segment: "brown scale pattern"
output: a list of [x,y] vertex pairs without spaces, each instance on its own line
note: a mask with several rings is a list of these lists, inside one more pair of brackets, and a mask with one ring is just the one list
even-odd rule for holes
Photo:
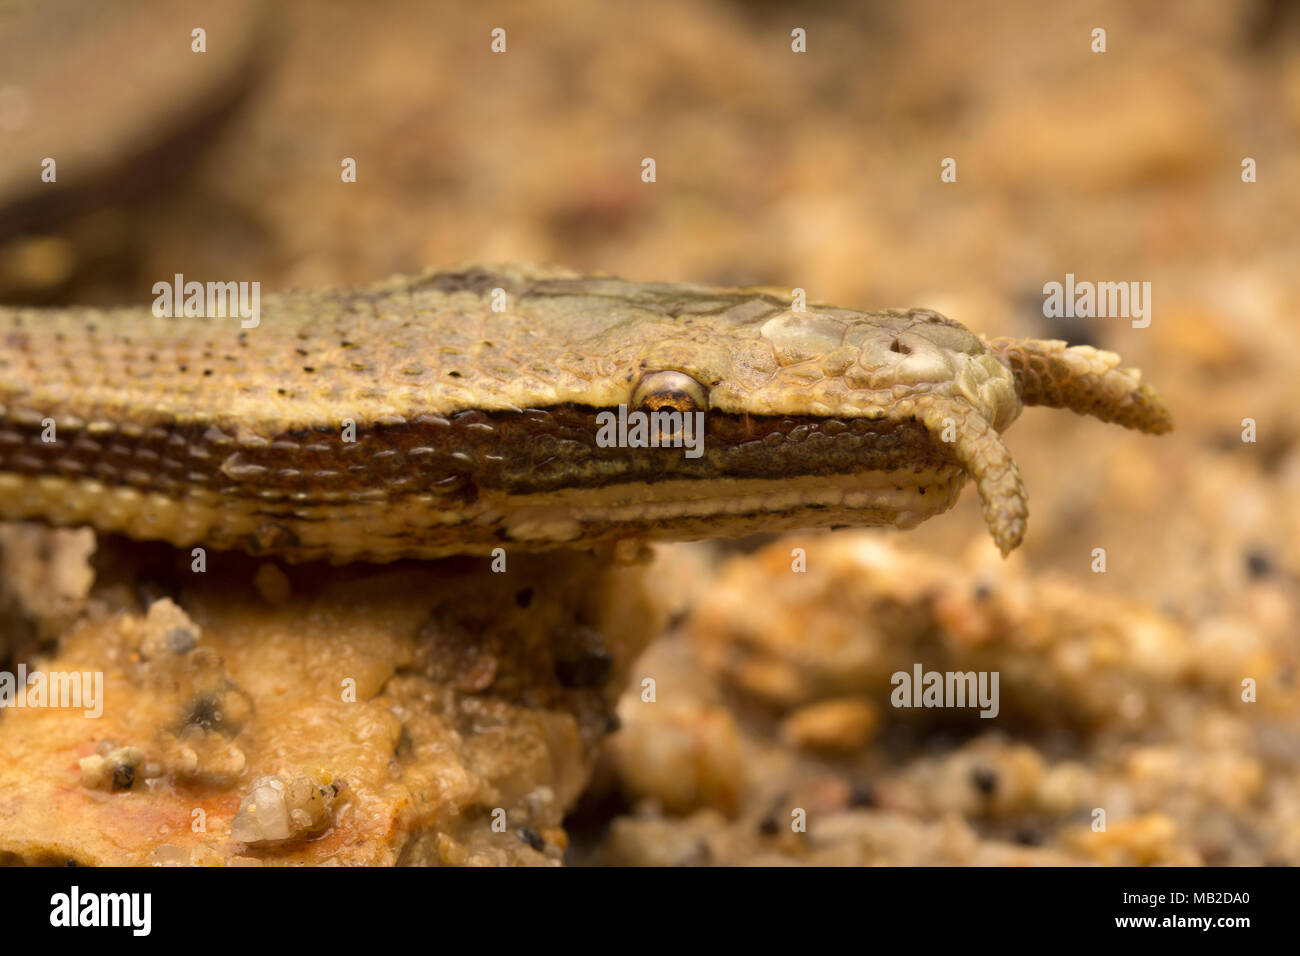
[[449,498],[472,498],[475,487],[526,493],[630,481],[649,482],[679,478],[761,478],[855,473],[862,470],[915,471],[951,464],[955,459],[947,447],[933,442],[921,424],[836,419],[739,417],[714,414],[707,418],[704,455],[697,459],[683,457],[678,449],[601,448],[595,440],[599,427],[596,410],[564,406],[513,413],[463,412],[447,418],[426,415],[402,425],[378,425],[357,431],[355,442],[345,442],[331,430],[303,429],[246,447],[208,425],[153,427],[136,437],[119,433],[95,436],[65,429],[58,442],[42,442],[40,427],[15,425],[0,432],[0,470],[35,476],[53,474],[175,494],[201,487],[239,498],[289,499],[306,503],[445,490]]

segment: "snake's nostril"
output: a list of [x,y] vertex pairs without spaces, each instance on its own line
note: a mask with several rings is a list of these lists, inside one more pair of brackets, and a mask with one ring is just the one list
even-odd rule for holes
[[891,342],[890,351],[905,355],[911,354],[912,350],[910,346],[908,346],[897,339],[895,339]]

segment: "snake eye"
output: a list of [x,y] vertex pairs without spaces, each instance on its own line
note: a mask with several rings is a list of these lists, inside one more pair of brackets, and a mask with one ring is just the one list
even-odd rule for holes
[[706,390],[700,383],[688,375],[678,371],[655,371],[643,376],[632,395],[632,405],[646,412],[662,411],[675,411],[686,413],[707,410],[708,403]]

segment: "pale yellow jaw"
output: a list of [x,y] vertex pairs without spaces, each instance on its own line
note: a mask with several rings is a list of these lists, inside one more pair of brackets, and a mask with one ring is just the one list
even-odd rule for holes
[[280,555],[294,561],[314,559],[387,561],[402,558],[431,558],[461,553],[582,547],[622,539],[694,539],[739,536],[758,532],[845,525],[909,528],[954,506],[967,476],[957,465],[923,470],[771,479],[728,479],[633,482],[534,494],[485,494],[471,504],[454,508],[430,495],[409,495],[378,508],[374,503],[334,503],[294,508],[195,492],[177,498],[54,476],[28,477],[0,473],[0,519],[37,518],[60,526],[92,525],[102,532],[116,532],[186,547],[199,546]]
[[744,479],[678,480],[647,483],[622,483],[594,489],[571,489],[512,501],[501,521],[511,540],[527,546],[554,546],[613,536],[656,538],[730,537],[757,531],[850,524],[909,528],[950,508],[958,498],[966,476],[957,465],[912,472],[866,472],[852,475],[808,476],[780,479]]

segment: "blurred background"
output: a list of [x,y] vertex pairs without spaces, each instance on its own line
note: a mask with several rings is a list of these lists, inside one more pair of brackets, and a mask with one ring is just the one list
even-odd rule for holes
[[[1300,863],[1300,745],[1295,718],[1300,527],[1300,268],[1300,6],[1279,0],[1080,4],[711,0],[436,3],[322,0],[0,4],[0,303],[147,304],[152,283],[173,275],[261,281],[264,290],[361,283],[428,266],[529,259],[642,279],[804,287],[812,300],[859,308],[929,306],[982,333],[1066,339],[1117,351],[1159,389],[1176,418],[1177,432],[1157,440],[1058,412],[1028,410],[1007,436],[1031,494],[1030,532],[1008,564],[991,561],[975,496],[898,542],[913,553],[962,562],[974,581],[1021,574],[1033,601],[1042,580],[1075,589],[1060,606],[1095,605],[1115,616],[1151,612],[1177,633],[1174,652],[1200,655],[1169,686],[1221,684],[1202,705],[1231,707],[1243,667],[1269,683],[1274,707],[1266,729],[1251,723],[1230,744],[1259,762],[1228,830],[1264,819],[1247,849],[1231,834],[1205,848],[1206,827],[1169,810],[1194,862],[1260,862],[1272,851]],[[1122,319],[1045,319],[1042,286],[1070,273],[1082,280],[1151,282],[1151,325],[1141,330]],[[1176,729],[1133,724],[1116,740],[1095,736],[1073,744],[1077,761],[1109,760],[1131,775],[1133,741],[1175,746]],[[626,795],[614,813],[673,808],[653,780],[621,781],[615,755],[603,786]],[[701,783],[671,814],[682,820],[701,808],[743,818],[746,793],[715,800]],[[57,159],[57,183],[40,181],[42,158]],[[206,53],[191,51],[192,28],[206,30]],[[1091,570],[1096,547],[1107,549],[1107,573]],[[793,29],[806,30],[806,53],[791,52]],[[356,183],[341,182],[343,159],[356,160]],[[506,52],[491,52],[492,29],[505,29]],[[1257,442],[1242,442],[1243,418],[1257,422]],[[944,159],[955,159],[956,182],[940,180]],[[656,182],[641,180],[645,157],[656,161]],[[1255,161],[1257,182],[1242,182],[1245,159]],[[1093,52],[1095,29],[1105,30],[1105,53]],[[1168,788],[1147,801],[1169,807]]]

